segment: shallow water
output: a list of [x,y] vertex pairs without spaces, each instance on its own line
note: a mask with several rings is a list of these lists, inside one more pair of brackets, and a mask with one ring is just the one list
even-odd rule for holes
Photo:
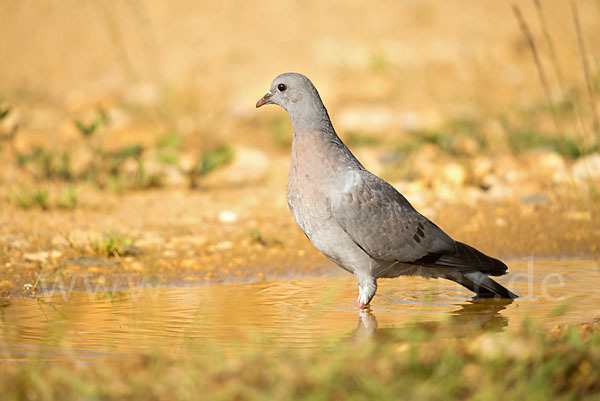
[[381,281],[370,312],[360,312],[354,304],[357,294],[356,280],[351,276],[340,278],[304,278],[286,281],[269,281],[238,284],[191,286],[186,287],[170,286],[154,287],[110,293],[62,292],[39,294],[34,298],[27,297],[12,299],[0,309],[0,358],[7,360],[34,354],[50,359],[63,358],[93,359],[111,357],[120,357],[161,346],[171,347],[175,350],[204,347],[228,351],[237,351],[259,347],[305,347],[324,346],[358,336],[377,335],[413,322],[437,322],[450,319],[471,330],[481,328],[508,330],[518,327],[524,319],[530,317],[547,326],[584,322],[598,316],[600,301],[600,271],[595,260],[525,260],[510,262],[511,274],[498,280],[521,296],[516,301],[472,300],[468,291],[449,281],[406,278]]

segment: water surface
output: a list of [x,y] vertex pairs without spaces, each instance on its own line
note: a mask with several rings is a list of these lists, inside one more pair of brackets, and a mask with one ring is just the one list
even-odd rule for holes
[[600,274],[596,262],[588,260],[523,261],[511,262],[511,275],[498,279],[522,297],[514,301],[473,300],[468,291],[449,281],[406,278],[381,281],[370,312],[360,312],[354,304],[357,294],[356,280],[351,276],[328,278],[301,278],[292,280],[197,286],[163,286],[108,293],[79,292],[46,294],[12,299],[0,309],[0,358],[7,360],[34,354],[47,358],[73,358],[90,359],[125,356],[137,352],[145,352],[160,346],[172,347],[174,351],[193,347],[234,351],[262,347],[309,347],[322,346],[362,335],[373,335],[414,322],[437,322],[448,319],[471,329],[511,330],[520,326],[524,319],[530,317],[547,326],[585,322],[598,316],[600,301]]

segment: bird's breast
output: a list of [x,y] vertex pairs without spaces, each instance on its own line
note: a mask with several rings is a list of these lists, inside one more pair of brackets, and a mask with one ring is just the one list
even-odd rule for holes
[[349,161],[350,160],[339,145],[332,144],[331,139],[319,132],[305,132],[301,135],[294,135],[287,191],[287,198],[289,207],[294,218],[300,227],[317,247],[318,238],[331,235],[341,229],[331,212],[331,204],[343,196],[348,196],[356,187],[361,185],[362,179],[360,175]]
[[287,197],[288,205],[295,220],[308,237],[310,238],[321,229],[323,225],[327,224],[327,219],[331,217],[327,212],[329,208],[326,194],[318,183],[319,179],[311,169],[295,168],[291,167],[290,174],[288,180]]

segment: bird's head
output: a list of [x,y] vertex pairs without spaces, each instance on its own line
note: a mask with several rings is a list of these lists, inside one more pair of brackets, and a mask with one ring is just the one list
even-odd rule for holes
[[267,104],[275,104],[280,106],[289,112],[293,109],[300,109],[309,106],[316,100],[320,103],[320,98],[316,90],[310,80],[302,74],[294,73],[285,73],[276,77],[271,84],[270,91],[261,98],[256,104],[257,108]]
[[304,132],[308,130],[331,133],[336,134],[331,124],[328,114],[316,89],[310,80],[302,74],[294,73],[285,73],[278,76],[272,81],[270,91],[261,98],[256,104],[257,108],[267,104],[276,104],[285,109],[288,113],[294,128],[294,132]]

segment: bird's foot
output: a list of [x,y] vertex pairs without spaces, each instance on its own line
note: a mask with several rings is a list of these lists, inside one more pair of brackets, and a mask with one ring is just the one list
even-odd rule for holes
[[357,305],[361,311],[362,310],[369,308],[370,303],[374,296],[377,288],[377,284],[376,279],[372,277],[362,276],[358,276],[359,288],[359,293],[357,301]]
[[361,301],[360,297],[356,300],[356,304],[360,310],[364,310],[369,308],[369,304],[365,304],[364,301]]

